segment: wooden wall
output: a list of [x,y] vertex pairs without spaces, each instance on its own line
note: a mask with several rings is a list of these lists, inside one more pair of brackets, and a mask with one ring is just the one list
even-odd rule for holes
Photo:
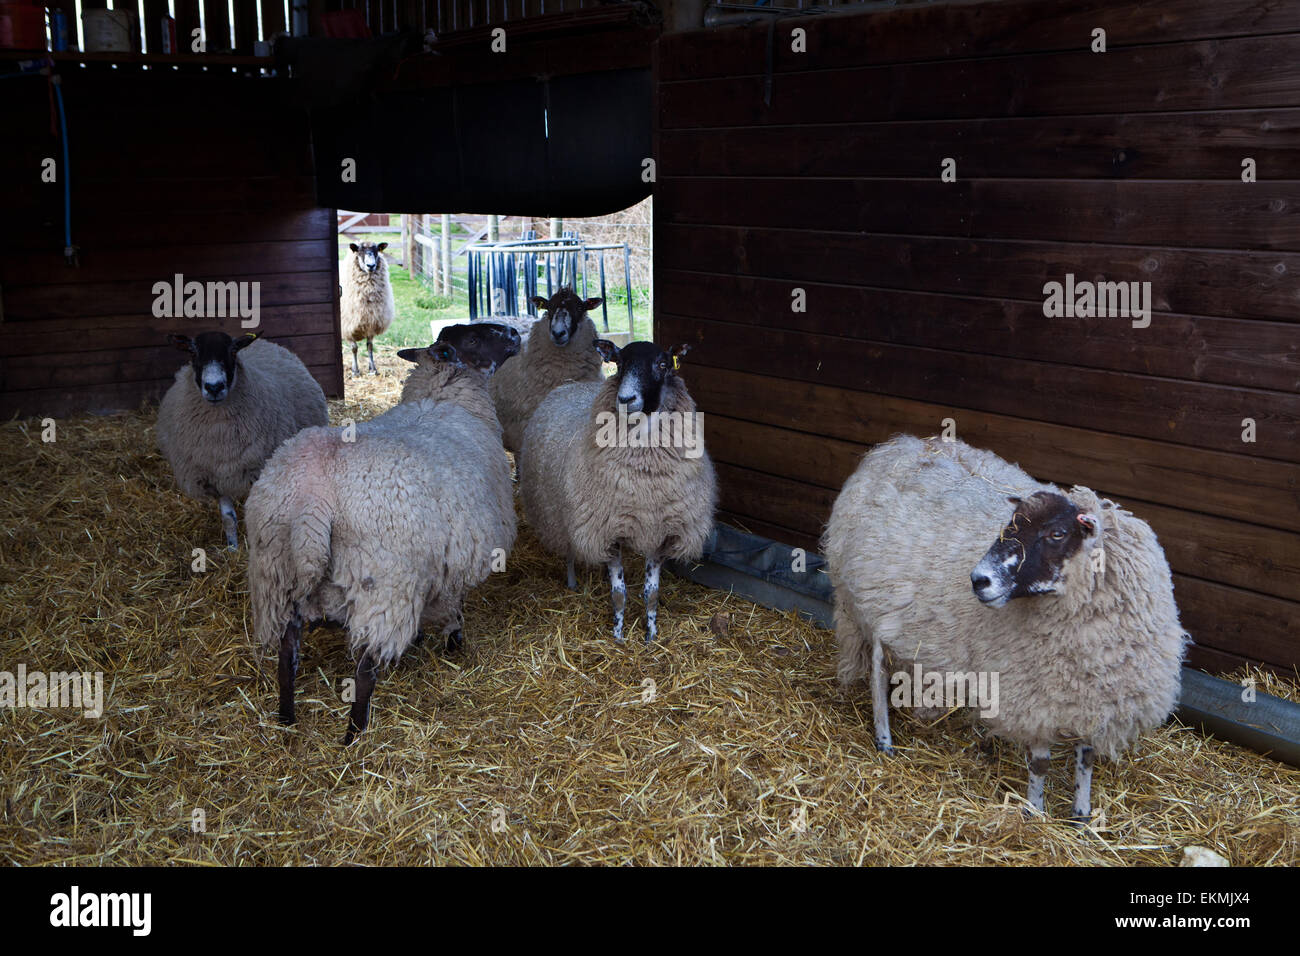
[[330,397],[343,394],[337,307],[337,259],[334,209],[317,208],[307,118],[278,104],[278,81],[221,74],[72,68],[64,73],[69,132],[74,244],[80,247],[80,267],[70,268],[63,259],[63,183],[41,183],[41,159],[60,155],[51,128],[45,81],[25,78],[6,80],[0,122],[11,135],[0,155],[0,205],[6,220],[0,239],[0,416],[43,416],[129,408],[159,396],[184,358],[164,342],[167,332],[220,328],[239,335],[239,319],[155,319],[153,285],[181,272],[189,281],[259,281],[264,335],[300,355]]
[[[660,39],[657,62],[656,339],[693,342],[688,381],[706,418],[707,441],[720,471],[722,519],[793,544],[813,547],[840,486],[866,447],[899,432],[936,435],[949,417],[963,440],[994,450],[1045,480],[1091,485],[1150,521],[1167,549],[1185,625],[1198,643],[1192,662],[1215,671],[1254,659],[1288,670],[1300,664],[1300,7],[1284,0],[1055,3],[1015,0],[779,21],[767,77],[767,27],[682,33]],[[1046,319],[1042,286],[1066,276],[1151,282],[1155,311],[1149,328],[1135,330],[1128,319]],[[1089,52],[1093,28],[1105,29],[1108,53]],[[957,182],[939,181],[944,157],[957,160]],[[1259,182],[1242,183],[1242,159],[1256,160]],[[807,53],[791,52],[794,27],[806,30]],[[794,288],[806,290],[807,312],[791,312]],[[1245,418],[1258,423],[1255,443],[1242,442]]]

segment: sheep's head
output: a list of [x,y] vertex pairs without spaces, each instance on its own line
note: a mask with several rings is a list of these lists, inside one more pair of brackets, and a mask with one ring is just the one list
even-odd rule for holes
[[349,247],[353,254],[360,269],[369,273],[374,273],[380,270],[383,263],[380,254],[388,247],[386,242],[375,243],[371,242],[363,242],[359,244],[351,242]]
[[518,353],[521,347],[521,339],[517,330],[505,324],[485,322],[449,326],[440,331],[437,341],[426,349],[402,349],[397,353],[400,358],[417,363],[449,363],[459,367],[472,366],[490,375],[508,358]]
[[235,340],[223,331],[204,332],[193,338],[178,334],[169,334],[168,339],[174,347],[189,354],[197,388],[204,399],[215,405],[225,400],[235,386],[239,369],[238,352],[259,338],[262,332],[250,333]]
[[587,315],[588,311],[600,305],[603,300],[598,297],[584,300],[577,297],[573,290],[564,286],[548,300],[540,296],[534,296],[531,301],[543,315],[542,320],[547,322],[552,340],[557,347],[565,347],[576,333],[578,328]]
[[1055,592],[1067,572],[1067,566],[1077,555],[1087,559],[1093,541],[1100,532],[1100,523],[1096,514],[1084,511],[1063,494],[1041,491],[1026,499],[1008,498],[1014,508],[1011,520],[971,573],[972,589],[981,602],[992,607],[1001,607],[1014,598]]
[[616,363],[618,368],[615,376],[618,382],[618,403],[626,408],[628,414],[639,412],[649,415],[659,410],[664,385],[674,378],[681,359],[691,348],[686,344],[677,345],[666,351],[649,342],[634,342],[620,349],[611,342],[601,339],[596,341],[595,346],[606,362]]

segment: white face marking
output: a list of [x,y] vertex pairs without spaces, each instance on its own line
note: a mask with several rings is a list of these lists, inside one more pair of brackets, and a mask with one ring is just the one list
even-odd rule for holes
[[560,340],[557,344],[566,343],[569,333],[569,312],[565,309],[561,308],[551,313],[550,324],[550,330],[553,338]]
[[641,411],[644,405],[643,390],[643,384],[641,380],[641,369],[633,368],[627,371],[622,380],[618,392],[618,402],[625,406],[629,414]]
[[218,400],[225,397],[228,387],[224,365],[217,361],[211,361],[204,366],[201,374],[202,392],[209,401]]

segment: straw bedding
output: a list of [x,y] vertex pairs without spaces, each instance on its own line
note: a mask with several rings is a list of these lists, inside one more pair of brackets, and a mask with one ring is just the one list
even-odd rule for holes
[[[845,693],[835,683],[833,635],[795,618],[666,575],[662,583],[661,645],[645,649],[636,624],[626,649],[612,644],[606,581],[591,572],[573,594],[563,588],[563,569],[524,527],[506,573],[495,575],[466,601],[466,652],[448,659],[429,645],[413,649],[377,686],[370,730],[349,750],[338,745],[346,722],[339,684],[353,673],[340,630],[320,626],[305,634],[295,728],[276,724],[275,662],[253,647],[245,554],[225,552],[214,508],[182,497],[155,446],[153,407],[133,414],[60,421],[57,443],[42,444],[38,421],[0,424],[0,670],[102,670],[107,704],[102,720],[63,710],[0,710],[0,860],[10,864],[933,864],[1177,864],[1186,845],[1209,846],[1239,865],[1288,864],[1300,859],[1300,771],[1173,724],[1147,736],[1126,760],[1098,765],[1094,795],[1101,817],[1085,836],[1059,820],[1023,820],[1024,759],[1011,745],[978,737],[955,715],[928,725],[896,713],[898,756],[887,761],[874,751],[867,691]],[[348,400],[331,402],[331,421],[368,419],[395,402],[408,364],[379,348],[380,376],[348,383]],[[1049,812],[1068,813],[1072,766],[1061,751],[1048,784]],[[1260,689],[1296,699],[1296,684],[1257,673]],[[207,549],[207,573],[190,571],[194,547]]]

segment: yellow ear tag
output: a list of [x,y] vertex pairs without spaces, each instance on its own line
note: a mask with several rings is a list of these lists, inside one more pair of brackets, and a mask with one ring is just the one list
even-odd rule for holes
[[673,366],[674,370],[680,370],[680,357],[674,354],[672,357],[673,359]]

